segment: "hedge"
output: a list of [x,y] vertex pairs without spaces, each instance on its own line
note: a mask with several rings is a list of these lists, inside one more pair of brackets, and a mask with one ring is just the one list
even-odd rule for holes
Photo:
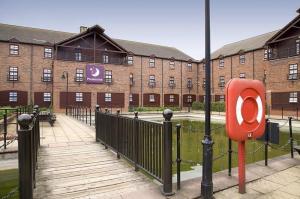
[[[212,102],[211,105],[211,111],[220,112],[225,112],[225,103],[223,102]],[[202,102],[195,102],[197,101],[193,102],[192,106],[192,110],[204,110],[205,108],[205,104]]]

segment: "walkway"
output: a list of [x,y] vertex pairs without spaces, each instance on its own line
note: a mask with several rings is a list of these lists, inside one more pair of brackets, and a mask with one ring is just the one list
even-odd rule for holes
[[63,198],[132,198],[132,192],[149,193],[153,191],[159,195],[159,187],[139,172],[135,172],[133,167],[129,165],[122,159],[117,159],[115,154],[108,150],[105,150],[101,144],[95,142],[95,130],[69,117],[62,115],[57,115],[57,121],[52,129],[47,123],[41,123],[41,146],[38,159],[37,182],[34,194],[34,198],[39,198],[43,199],[50,198],[56,199]]

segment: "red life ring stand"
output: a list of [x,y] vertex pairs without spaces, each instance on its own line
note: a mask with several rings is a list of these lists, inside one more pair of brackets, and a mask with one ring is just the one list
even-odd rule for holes
[[228,136],[232,139],[236,141],[241,141],[249,139],[254,138],[260,137],[264,132],[265,120],[265,91],[264,86],[261,82],[257,80],[237,79],[232,79],[227,83],[226,88],[226,127]]

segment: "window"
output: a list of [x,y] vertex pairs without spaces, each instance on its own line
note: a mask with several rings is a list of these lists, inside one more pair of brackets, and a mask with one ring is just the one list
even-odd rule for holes
[[9,92],[9,102],[17,102],[17,92]]
[[187,65],[188,71],[190,71],[191,73],[192,69],[192,63],[188,63]]
[[155,67],[155,59],[154,58],[150,58],[149,61],[149,67]]
[[290,64],[289,67],[289,75],[288,79],[291,80],[296,80],[298,77],[298,65],[296,64]]
[[107,55],[103,55],[103,63],[106,63],[104,64],[109,63],[109,56]]
[[225,77],[223,76],[219,76],[219,87],[224,87],[225,85]]
[[192,86],[192,80],[193,79],[189,78],[187,80],[187,88],[192,88],[193,84]]
[[155,102],[155,97],[152,93],[150,96],[149,94],[149,102]]
[[272,53],[271,49],[265,49],[264,52],[264,60],[268,60],[271,56],[271,51]]
[[111,102],[112,100],[112,98],[111,93],[105,93],[105,102]]
[[19,55],[19,45],[14,44],[10,44],[9,47],[9,54],[12,55]]
[[173,102],[171,103],[175,102],[175,98],[174,95],[170,95],[169,98],[169,102]]
[[247,78],[245,76],[245,73],[240,73],[239,78],[243,79]]
[[9,71],[8,80],[11,81],[18,81],[18,68],[16,67],[9,67]]
[[112,83],[112,71],[110,70],[106,70],[105,73],[105,83]]
[[77,61],[81,61],[82,60],[82,56],[81,52],[76,52],[75,55],[75,60]]
[[129,94],[129,102],[133,102],[133,95],[131,94]]
[[175,69],[175,63],[172,59],[169,63],[170,69]]
[[219,67],[224,67],[224,59],[222,58],[220,59],[219,60]]
[[220,102],[224,102],[225,100],[225,99],[224,95],[220,95],[219,100]]
[[81,93],[76,93],[76,100],[74,101],[79,102],[83,102],[83,93],[79,92]]
[[169,85],[170,87],[174,87],[175,85],[175,81],[174,77],[169,77]]
[[154,87],[156,82],[155,81],[155,75],[150,75],[149,78],[149,86]]
[[203,88],[205,88],[206,83],[206,79],[204,77],[203,79]]
[[83,82],[84,78],[83,76],[84,70],[82,69],[76,69],[75,80],[77,82]]
[[297,92],[291,92],[289,96],[289,103],[297,103],[298,101]]
[[243,54],[239,56],[240,64],[245,64],[245,54]]
[[47,93],[43,93],[43,98],[44,102],[50,102],[51,100],[51,93],[49,92],[45,92]]
[[52,73],[51,69],[43,69],[43,74],[42,81],[45,82],[51,82],[52,80]]
[[188,103],[192,103],[192,96],[190,95],[187,96],[187,101]]
[[127,64],[129,65],[133,65],[133,56],[127,56]]
[[52,58],[52,48],[44,48],[44,57],[47,58]]

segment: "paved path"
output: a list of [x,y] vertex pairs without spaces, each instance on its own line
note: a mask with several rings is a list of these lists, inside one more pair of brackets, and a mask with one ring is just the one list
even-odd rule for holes
[[94,129],[87,126],[69,117],[59,114],[54,127],[52,129],[47,123],[43,123],[41,135],[41,146],[38,159],[37,182],[34,194],[34,198],[40,198],[42,199],[51,198],[55,199],[62,198],[130,198],[131,193],[136,191],[149,192],[160,188],[139,172],[135,172],[133,167],[129,165],[123,160],[118,160],[115,155],[111,151],[105,150],[103,146],[95,142],[95,134]]

